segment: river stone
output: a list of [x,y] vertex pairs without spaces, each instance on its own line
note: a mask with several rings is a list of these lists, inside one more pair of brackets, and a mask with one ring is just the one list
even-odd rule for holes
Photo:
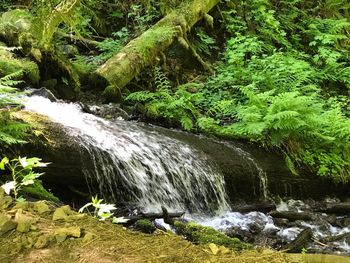
[[6,215],[7,214],[0,213],[0,236],[1,236],[11,230],[16,228],[17,224],[16,222],[12,220],[10,216]]
[[29,210],[31,207],[32,206],[31,203],[24,201],[22,202],[16,202],[15,207],[14,205],[13,210],[22,210],[29,211]]
[[48,214],[52,211],[51,210],[48,204],[44,201],[39,201],[35,203],[33,209],[34,207],[34,209],[37,213],[41,215],[44,214]]

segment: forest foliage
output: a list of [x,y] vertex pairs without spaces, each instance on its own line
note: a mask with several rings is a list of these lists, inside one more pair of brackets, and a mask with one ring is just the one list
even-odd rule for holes
[[[350,4],[345,0],[312,1],[308,0],[254,0],[238,1],[224,0],[209,16],[204,16],[206,23],[198,23],[188,35],[188,40],[197,54],[205,60],[211,62],[214,73],[197,72],[197,77],[175,79],[167,64],[173,61],[165,56],[140,82],[124,92],[124,104],[133,106],[145,119],[179,127],[191,132],[199,132],[228,139],[243,139],[283,153],[290,170],[297,174],[300,168],[307,168],[310,172],[342,182],[350,181],[350,51]],[[160,1],[146,0],[121,1],[103,0],[32,0],[28,6],[32,24],[27,33],[32,37],[20,39],[33,39],[32,47],[53,51],[61,58],[66,51],[67,35],[88,39],[99,40],[95,51],[83,54],[77,53],[66,59],[79,71],[91,71],[122,49],[132,39],[140,35],[179,4],[180,0],[164,0]],[[0,12],[12,9],[10,1],[4,1],[0,6]],[[184,55],[175,44],[173,55]],[[0,28],[5,24],[0,22]]]
[[[284,1],[251,0],[247,1],[227,1],[227,7],[222,13],[222,23],[225,27],[225,47],[221,55],[221,60],[215,64],[216,74],[200,82],[195,82],[173,87],[155,80],[155,92],[143,91],[130,94],[126,100],[139,103],[138,108],[147,118],[164,120],[173,125],[181,125],[184,130],[202,132],[226,138],[239,139],[247,139],[269,148],[276,148],[283,152],[288,166],[294,173],[298,173],[298,168],[306,167],[321,176],[344,182],[350,180],[350,119],[350,71],[349,4],[345,1]],[[155,79],[159,78],[159,72],[155,72]],[[212,42],[205,45],[209,49]]]

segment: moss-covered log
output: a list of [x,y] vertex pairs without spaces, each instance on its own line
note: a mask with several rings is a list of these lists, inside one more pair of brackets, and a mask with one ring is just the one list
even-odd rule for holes
[[156,63],[163,52],[178,38],[182,38],[187,31],[197,22],[204,17],[206,13],[219,3],[219,0],[194,0],[190,1],[186,1],[137,38],[128,43],[122,50],[97,69],[96,74],[96,81],[98,85],[108,86],[105,91],[107,94],[118,94],[120,90],[142,71],[146,67]]
[[[29,58],[39,66],[41,81],[44,81],[48,79],[57,79],[61,81],[58,86],[63,92],[57,91],[63,98],[72,98],[79,92],[80,84],[78,72],[77,72],[68,58],[61,52],[57,48],[44,46],[40,42],[32,32],[35,26],[32,22],[34,17],[26,10],[15,9],[4,13],[0,16],[0,41],[3,41],[8,46],[13,47],[17,47],[21,54],[27,58]],[[37,77],[36,82],[39,82],[39,77]],[[39,70],[36,74],[39,75]],[[67,79],[68,85],[66,82]]]

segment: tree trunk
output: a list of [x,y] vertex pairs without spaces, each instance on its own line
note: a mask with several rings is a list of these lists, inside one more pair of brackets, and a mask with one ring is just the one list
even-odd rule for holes
[[284,251],[284,250],[289,253],[299,253],[307,244],[311,239],[312,237],[312,232],[311,228],[307,228],[301,232],[291,243],[281,248],[283,249],[280,250]]
[[326,207],[322,207],[318,209],[315,210],[317,211],[326,213],[343,214],[349,214],[350,212],[350,202],[344,202],[342,203],[326,204]]
[[284,218],[293,221],[300,220],[309,221],[313,220],[313,216],[311,214],[303,212],[282,211],[281,212],[275,211],[274,211],[269,214],[274,218]]
[[188,30],[215,6],[219,3],[219,0],[194,0],[181,4],[178,8],[167,15],[143,34],[130,42],[117,54],[110,59],[96,70],[95,81],[98,85],[108,86],[105,91],[106,95],[118,94],[123,87],[125,86],[146,67],[155,64],[163,52],[178,38],[182,38]]

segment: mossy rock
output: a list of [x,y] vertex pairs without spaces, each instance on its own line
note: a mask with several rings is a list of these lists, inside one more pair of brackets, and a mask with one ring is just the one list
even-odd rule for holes
[[224,246],[231,249],[238,250],[251,249],[252,247],[250,244],[242,242],[237,238],[232,238],[210,227],[202,226],[192,222],[188,223],[185,223],[177,221],[174,224],[178,234],[180,234],[184,236],[190,241],[197,244],[207,244],[211,243],[215,244],[219,246]]
[[135,229],[136,229],[144,233],[150,234],[154,232],[156,229],[153,223],[148,219],[141,219],[137,221],[136,221],[135,225]]
[[[32,61],[26,59],[22,59],[14,58],[11,54],[11,53],[4,49],[0,48],[0,77],[3,77],[10,74],[21,71],[24,73],[18,76],[20,76],[20,77],[34,85],[38,84],[38,83],[40,79],[40,74],[39,69],[37,64]],[[21,79],[16,79],[19,80]]]

